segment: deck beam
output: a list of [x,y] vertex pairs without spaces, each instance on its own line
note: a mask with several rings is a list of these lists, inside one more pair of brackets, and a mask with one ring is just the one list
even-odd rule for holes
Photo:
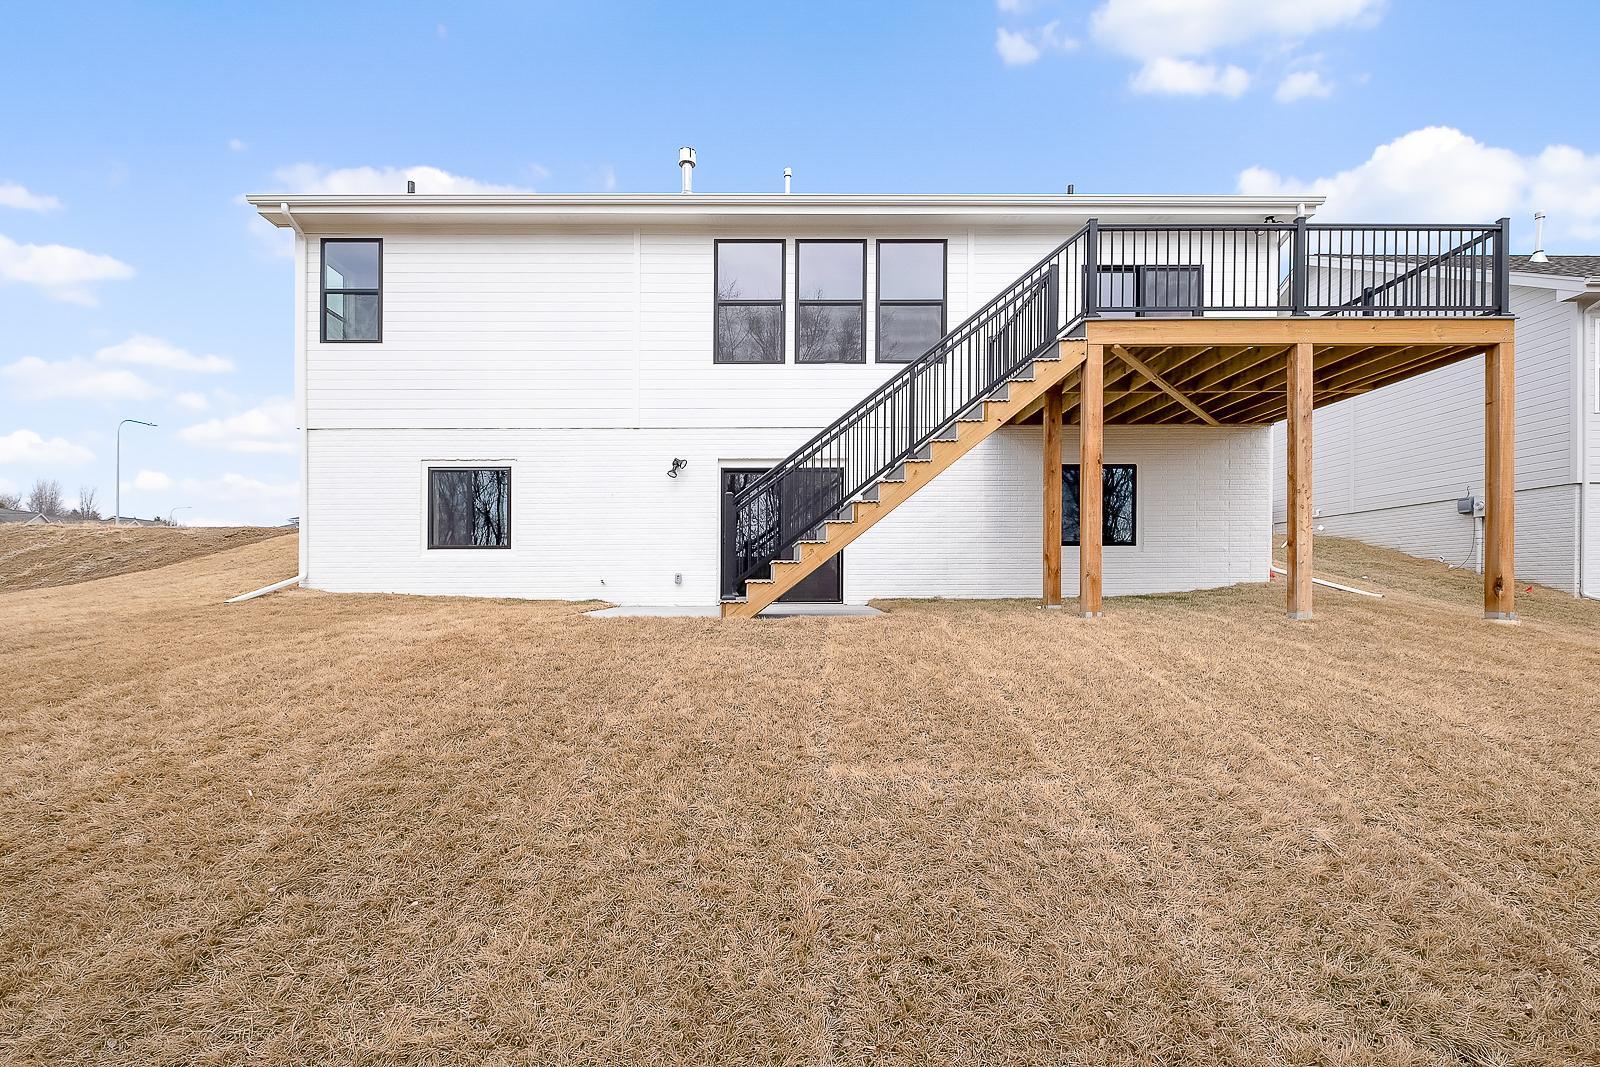
[[1288,543],[1287,548],[1287,615],[1292,622],[1312,619],[1313,498],[1312,493],[1313,345],[1301,341],[1291,350],[1288,363],[1287,454]]
[[1063,391],[1058,385],[1045,394],[1042,412],[1043,484],[1043,516],[1042,537],[1043,583],[1042,602],[1046,608],[1059,608],[1062,604],[1062,549],[1063,463],[1062,451]]
[[1104,345],[1090,343],[1086,347],[1086,358],[1082,368],[1079,410],[1080,435],[1079,504],[1079,614],[1088,620],[1102,616],[1103,443],[1104,408]]
[[1508,340],[1490,347],[1486,354],[1485,403],[1485,528],[1484,617],[1490,621],[1515,622],[1514,535],[1515,483],[1514,430],[1514,343]]

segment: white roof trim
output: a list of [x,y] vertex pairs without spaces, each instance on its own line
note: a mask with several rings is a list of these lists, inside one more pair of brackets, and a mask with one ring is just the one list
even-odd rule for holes
[[415,221],[516,216],[650,216],[664,220],[689,216],[878,215],[987,217],[1010,218],[1109,215],[1276,215],[1291,219],[1300,204],[1312,212],[1324,202],[1320,197],[1199,196],[762,194],[692,194],[355,195],[259,194],[245,198],[265,218],[281,227],[291,224],[281,205],[297,216],[401,216]]

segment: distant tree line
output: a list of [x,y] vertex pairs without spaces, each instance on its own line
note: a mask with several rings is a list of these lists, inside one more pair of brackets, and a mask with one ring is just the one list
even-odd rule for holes
[[40,513],[54,520],[69,522],[97,521],[103,518],[97,506],[98,489],[93,486],[79,486],[76,505],[69,507],[60,481],[38,477],[25,495],[8,491],[0,491],[0,508]]

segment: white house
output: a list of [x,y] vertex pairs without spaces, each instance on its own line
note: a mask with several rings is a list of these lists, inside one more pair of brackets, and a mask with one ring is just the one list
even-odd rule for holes
[[[1600,597],[1600,257],[1589,256],[1510,257],[1511,306],[1516,318],[1516,572],[1519,578],[1577,594]],[[1482,567],[1484,440],[1473,421],[1484,400],[1483,358],[1477,356],[1376,392],[1333,403],[1316,412],[1313,470],[1315,522],[1328,533],[1352,537],[1461,567]],[[1284,478],[1279,460],[1275,522],[1285,521]]]
[[[684,194],[251,196],[266,220],[295,232],[296,391],[303,432],[302,583],[323,590],[605,600],[626,605],[716,606],[751,614],[775,598],[861,603],[877,597],[1029,597],[1085,594],[1084,611],[1097,614],[1102,581],[1109,594],[1181,590],[1267,580],[1270,559],[1272,418],[1281,418],[1292,345],[1239,335],[1225,360],[1169,343],[1196,325],[1284,327],[1289,260],[1334,231],[1300,221],[1318,202],[1253,197],[721,195]],[[1453,359],[1493,321],[1486,284],[1447,338],[1402,324],[1435,362]],[[1401,319],[1296,318],[1329,353],[1352,352],[1351,334]],[[1077,550],[1079,432],[1088,443],[1083,512],[1092,520]],[[1177,398],[1163,372],[1196,388]],[[1215,401],[1225,417],[1193,415]]]

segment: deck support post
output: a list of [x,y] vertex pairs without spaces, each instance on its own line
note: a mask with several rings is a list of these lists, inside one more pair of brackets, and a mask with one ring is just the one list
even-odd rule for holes
[[1514,342],[1507,341],[1488,347],[1486,354],[1485,406],[1485,522],[1484,617],[1489,620],[1508,622],[1515,621],[1514,552],[1515,465],[1514,450]]
[[1289,351],[1287,374],[1287,499],[1288,503],[1287,586],[1287,616],[1292,621],[1312,619],[1313,502],[1312,489],[1313,345],[1299,341]]
[[1086,346],[1086,357],[1081,373],[1080,416],[1079,525],[1079,607],[1082,618],[1094,619],[1102,616],[1103,446],[1104,399],[1104,345],[1091,343]]
[[1045,608],[1059,608],[1062,604],[1062,491],[1063,479],[1062,434],[1064,399],[1063,389],[1057,385],[1045,394],[1042,412],[1043,424],[1042,444],[1043,454],[1043,517],[1042,540],[1043,586],[1042,601]]

